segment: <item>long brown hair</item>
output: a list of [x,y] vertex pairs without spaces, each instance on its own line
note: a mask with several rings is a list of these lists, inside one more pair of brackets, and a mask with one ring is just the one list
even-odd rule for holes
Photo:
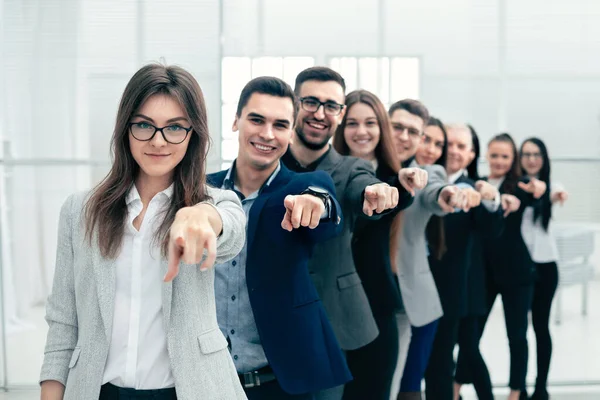
[[[427,224],[425,230],[428,245],[435,259],[440,260],[447,251],[445,232],[444,218],[433,214]],[[445,169],[446,167],[447,152],[448,144],[447,133],[443,123],[437,118],[430,116],[426,126],[435,126],[441,129],[444,139],[444,144],[441,156],[434,164],[440,166]]]
[[380,131],[380,139],[375,149],[375,155],[379,165],[387,165],[393,172],[397,173],[400,168],[400,163],[395,150],[392,137],[392,130],[389,116],[381,100],[374,94],[366,90],[355,90],[347,95],[345,103],[347,109],[342,121],[336,130],[333,140],[333,146],[341,155],[350,155],[350,150],[344,138],[344,133],[350,108],[357,103],[362,103],[368,105],[375,113],[378,123]]
[[503,193],[514,194],[518,182],[522,176],[521,164],[518,150],[516,145],[509,133],[500,133],[492,138],[488,144],[488,148],[491,143],[496,142],[508,143],[512,147],[513,159],[511,167],[505,176],[500,188]]
[[[375,155],[379,166],[386,166],[392,171],[397,174],[401,166],[400,162],[395,149],[392,134],[392,129],[389,114],[387,113],[383,104],[377,96],[370,92],[365,90],[357,90],[348,94],[345,102],[347,109],[343,119],[336,131],[333,141],[333,146],[340,154],[347,155],[351,152],[344,138],[344,132],[350,108],[357,103],[363,103],[371,107],[377,118],[380,131],[380,139],[375,150]],[[401,212],[393,218],[390,228],[390,264],[391,270],[395,273],[399,272],[396,261],[398,247],[398,242],[402,225],[403,212]]]
[[174,189],[169,206],[164,215],[164,219],[155,235],[155,240],[162,245],[163,257],[167,249],[167,234],[178,210],[183,207],[196,204],[209,198],[205,184],[205,167],[210,138],[208,128],[206,107],[202,91],[198,83],[190,73],[179,67],[151,64],[143,67],[135,73],[127,85],[121,99],[117,114],[115,127],[111,140],[111,149],[112,167],[107,176],[93,189],[84,209],[86,232],[86,237],[91,244],[97,231],[97,243],[104,258],[115,258],[119,253],[124,233],[127,212],[126,197],[128,192],[132,187],[139,172],[139,167],[132,155],[129,145],[129,121],[149,97],[159,94],[170,96],[180,104],[191,124],[191,136],[185,156],[175,168],[173,178]]

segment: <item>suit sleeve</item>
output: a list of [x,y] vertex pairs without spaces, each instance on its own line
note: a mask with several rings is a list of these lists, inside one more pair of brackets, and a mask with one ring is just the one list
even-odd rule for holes
[[[535,199],[531,193],[526,192],[520,188],[519,188],[517,184],[514,194],[521,202],[520,208],[519,208],[518,212],[523,212],[526,207],[532,206],[536,206],[542,200],[543,196],[539,199]],[[522,178],[518,181],[527,183],[530,180],[527,178]]]
[[410,206],[413,202],[414,198],[401,184],[399,179],[398,174],[394,174],[384,181],[390,185],[395,187],[398,189],[399,197],[398,203],[396,208],[392,211],[396,213]]
[[504,228],[504,218],[503,214],[504,212],[500,206],[496,211],[489,211],[482,205],[470,210],[473,220],[474,226],[478,233],[488,238],[496,238],[500,236]]
[[74,255],[72,238],[74,226],[73,220],[74,208],[74,194],[66,200],[61,209],[59,221],[56,261],[52,292],[48,298],[45,318],[49,326],[40,377],[40,383],[49,380],[54,380],[66,385],[69,369],[69,364],[78,340],[78,324],[74,280]]
[[364,193],[366,187],[372,185],[382,183],[375,175],[375,171],[369,162],[359,159],[355,159],[349,170],[349,176],[345,192],[344,194],[345,198],[344,200],[350,204],[353,214],[359,217],[370,219],[379,219],[383,215],[388,214],[385,211],[379,214],[375,213],[370,217],[363,213]]
[[436,215],[440,216],[447,215],[441,208],[438,203],[439,194],[444,187],[448,185],[446,178],[446,174],[442,166],[434,165],[424,168],[428,173],[428,182],[425,188],[421,190],[418,194],[420,204],[423,208]]
[[209,186],[208,190],[212,200],[207,202],[215,207],[221,217],[223,226],[222,234],[217,239],[217,253],[216,264],[224,263],[235,257],[243,248],[245,242],[246,224],[246,217],[241,205],[241,203],[236,194],[232,191],[213,188]]

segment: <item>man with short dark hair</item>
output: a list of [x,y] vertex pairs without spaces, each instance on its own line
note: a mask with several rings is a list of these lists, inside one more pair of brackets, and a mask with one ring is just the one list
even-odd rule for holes
[[[314,67],[302,71],[296,78],[295,91],[301,105],[297,118],[294,139],[282,161],[295,172],[324,171],[330,174],[335,184],[335,189],[345,217],[342,234],[316,246],[314,254],[309,263],[309,270],[341,346],[342,350],[352,350],[365,346],[377,337],[378,331],[369,303],[354,264],[351,247],[352,231],[356,218],[377,218],[386,210],[396,207],[399,194],[398,189],[378,180],[371,164],[364,160],[348,156],[342,156],[331,147],[329,142],[342,119],[345,111],[345,82],[337,72],[325,67]],[[317,399],[340,400],[343,394],[343,386],[318,393]]]
[[[249,400],[285,399],[296,400],[313,400],[314,392],[343,384],[352,378],[308,271],[307,264],[315,244],[326,240],[341,232],[342,211],[335,198],[335,188],[331,179],[326,173],[297,174],[288,170],[280,161],[289,144],[294,126],[297,100],[290,86],[278,78],[262,77],[250,81],[242,91],[233,127],[233,131],[239,131],[239,153],[231,168],[209,176],[209,182],[215,186],[232,190],[239,196],[248,219],[246,245],[240,254],[229,262],[216,267],[215,289],[218,323],[229,344],[229,349]],[[202,350],[208,352],[222,349],[216,342],[213,347]]]

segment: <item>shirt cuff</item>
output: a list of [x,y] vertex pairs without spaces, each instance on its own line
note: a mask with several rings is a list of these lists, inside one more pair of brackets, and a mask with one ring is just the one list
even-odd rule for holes
[[499,209],[501,201],[500,200],[500,195],[498,192],[493,200],[482,200],[481,203],[489,212],[495,212]]

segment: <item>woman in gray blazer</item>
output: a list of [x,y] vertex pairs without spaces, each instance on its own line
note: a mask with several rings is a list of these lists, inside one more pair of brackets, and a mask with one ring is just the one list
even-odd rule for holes
[[[59,224],[56,266],[52,293],[48,300],[46,317],[49,327],[41,376],[42,398],[79,400],[133,398],[152,395],[154,399],[246,399],[222,334],[217,325],[213,283],[214,271],[206,269],[215,262],[222,263],[235,256],[244,245],[245,217],[235,194],[205,185],[205,162],[209,135],[203,94],[196,80],[184,69],[153,64],[141,68],[128,83],[120,103],[112,142],[113,165],[107,177],[90,192],[70,196],[62,207]],[[197,266],[180,266],[180,260]]]

